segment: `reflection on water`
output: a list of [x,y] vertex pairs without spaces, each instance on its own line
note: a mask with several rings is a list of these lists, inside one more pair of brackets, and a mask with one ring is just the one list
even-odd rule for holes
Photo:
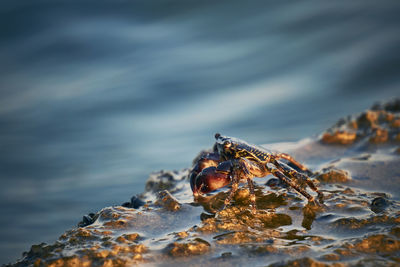
[[373,2],[368,1],[332,3],[313,1],[305,3],[268,3],[261,1],[249,3],[226,1],[214,2],[165,1],[155,6],[145,2],[95,3],[63,3],[2,1],[0,30],[0,176],[1,182],[0,207],[3,212],[0,218],[0,263],[14,260],[33,243],[54,241],[66,228],[73,227],[83,214],[128,200],[131,195],[142,192],[147,175],[156,170],[188,167],[198,151],[211,145],[216,131],[258,143],[295,140],[315,134],[329,126],[341,116],[363,110],[376,101],[398,95],[400,56],[397,50],[400,44],[398,6],[397,1]]

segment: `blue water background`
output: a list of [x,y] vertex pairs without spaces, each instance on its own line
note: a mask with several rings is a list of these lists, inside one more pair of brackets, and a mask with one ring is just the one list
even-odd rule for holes
[[362,111],[378,100],[386,100],[400,95],[400,1],[1,1],[0,9],[0,263],[14,261],[33,244],[44,242],[52,243],[67,229],[74,227],[84,214],[128,201],[131,196],[143,191],[146,178],[153,170],[188,168],[199,150],[212,146],[215,131],[242,138],[257,144],[297,140],[318,134],[345,115]]

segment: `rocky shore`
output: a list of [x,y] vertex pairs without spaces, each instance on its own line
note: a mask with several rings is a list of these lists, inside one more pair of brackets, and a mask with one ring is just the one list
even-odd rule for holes
[[370,110],[342,119],[318,138],[303,140],[297,143],[270,144],[266,147],[289,153],[310,168],[314,173],[311,177],[324,194],[324,206],[310,204],[291,189],[287,188],[272,176],[256,179],[257,214],[252,214],[249,208],[249,191],[245,185],[241,186],[229,207],[222,209],[228,190],[224,188],[194,202],[188,179],[189,168],[178,171],[162,171],[151,174],[146,185],[145,192],[118,206],[106,207],[96,213],[85,215],[76,228],[66,231],[55,243],[33,245],[19,261],[8,266],[117,266],[143,265],[212,266],[253,265],[272,266],[400,266],[400,100],[374,105]]

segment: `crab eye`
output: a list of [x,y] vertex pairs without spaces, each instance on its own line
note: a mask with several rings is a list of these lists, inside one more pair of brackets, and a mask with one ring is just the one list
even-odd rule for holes
[[231,147],[231,143],[229,141],[225,141],[224,144],[224,146],[226,149]]

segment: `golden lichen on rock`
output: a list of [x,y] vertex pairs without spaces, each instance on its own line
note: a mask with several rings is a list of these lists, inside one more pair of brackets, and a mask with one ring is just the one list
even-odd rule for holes
[[351,243],[344,245],[349,249],[354,250],[358,252],[373,254],[389,254],[400,251],[400,241],[383,234],[375,234],[377,235],[372,235],[365,238],[361,240],[351,244]]
[[205,242],[201,242],[196,240],[196,241],[184,243],[174,242],[168,245],[166,248],[167,253],[175,257],[181,257],[204,254],[210,251],[210,245]]
[[376,104],[371,109],[364,112],[357,116],[351,116],[341,119],[332,127],[322,134],[320,139],[323,143],[330,144],[335,144],[350,145],[359,140],[366,139],[373,144],[385,143],[389,141],[398,141],[400,132],[400,100],[397,99],[384,104]]
[[346,145],[351,144],[356,140],[356,132],[344,131],[345,130],[339,131],[341,130],[337,130],[333,132],[327,132],[322,135],[321,140],[325,143],[329,143],[327,144],[333,143]]

